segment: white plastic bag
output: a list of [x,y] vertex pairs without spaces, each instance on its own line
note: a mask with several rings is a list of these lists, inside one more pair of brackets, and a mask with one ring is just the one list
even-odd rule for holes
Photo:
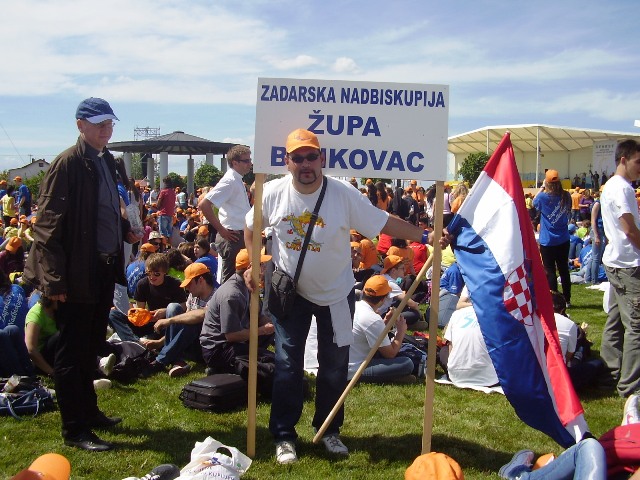
[[144,233],[144,229],[140,215],[140,212],[138,204],[131,202],[126,208],[127,217],[130,223],[131,229],[136,236],[142,236]]
[[[207,437],[203,442],[196,442],[195,446],[191,453],[191,462],[184,467],[178,480],[211,480],[215,479],[224,480],[238,480],[246,471],[250,467],[252,460],[241,452],[236,448],[227,446],[219,442],[211,437]],[[217,451],[222,448],[228,450],[231,456]]]

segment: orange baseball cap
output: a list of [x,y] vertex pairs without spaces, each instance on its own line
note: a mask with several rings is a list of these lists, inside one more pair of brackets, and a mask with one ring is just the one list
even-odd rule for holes
[[388,255],[384,260],[384,267],[381,272],[383,274],[387,273],[388,271],[399,264],[403,262],[403,257],[401,257],[397,255]]
[[[245,270],[249,268],[251,264],[251,259],[248,251],[245,247],[245,249],[241,249],[238,253],[236,257],[236,270]],[[270,255],[261,254],[260,259],[260,263],[264,263],[271,260],[272,256]]]
[[200,236],[205,236],[209,235],[209,230],[207,226],[206,225],[202,225],[198,228],[197,235]]
[[320,148],[319,140],[315,134],[307,130],[301,129],[296,129],[289,134],[286,141],[286,152],[290,153],[300,148],[305,147],[309,147],[314,148],[319,150]]
[[366,282],[363,288],[363,293],[369,296],[382,296],[386,295],[391,292],[391,287],[388,282],[383,275],[372,275]]
[[22,471],[12,478],[12,480],[67,480],[70,478],[71,466],[67,458],[57,453],[49,453],[40,456],[31,464],[29,468]]
[[17,176],[14,178],[14,182],[22,182],[22,178],[21,176]]
[[154,245],[150,243],[143,243],[145,244],[141,245],[140,250],[143,252],[150,252],[154,253],[156,252],[158,248]]
[[11,218],[10,223],[11,226],[17,226],[19,222],[18,223],[18,219],[14,217],[15,218]]
[[557,182],[559,181],[559,174],[557,170],[550,169],[546,172],[545,176],[545,180],[550,183]]
[[11,238],[8,242],[5,248],[8,251],[12,253],[16,253],[21,246],[22,248],[22,240],[18,237],[11,237]]
[[203,263],[199,262],[195,262],[186,267],[184,271],[185,279],[180,285],[182,288],[186,288],[194,278],[210,272],[210,269]]
[[130,308],[127,315],[129,322],[136,326],[140,327],[145,325],[149,323],[153,317],[153,315],[150,311],[143,308]]
[[458,463],[450,457],[442,453],[430,452],[429,453],[421,455],[415,459],[413,463],[405,472],[404,480],[464,480],[464,475],[462,470]]

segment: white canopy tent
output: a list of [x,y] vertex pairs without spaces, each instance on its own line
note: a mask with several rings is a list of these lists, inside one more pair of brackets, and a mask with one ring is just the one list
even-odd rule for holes
[[513,146],[517,164],[523,180],[535,180],[536,185],[544,168],[552,168],[558,170],[562,178],[571,178],[574,174],[591,169],[592,149],[594,143],[609,140],[617,141],[630,138],[640,141],[640,134],[636,133],[618,132],[534,124],[514,125],[491,126],[449,137],[447,150],[455,156],[455,172],[458,171],[460,163],[471,153],[483,152],[491,154],[502,138],[506,131],[511,132],[511,141]]

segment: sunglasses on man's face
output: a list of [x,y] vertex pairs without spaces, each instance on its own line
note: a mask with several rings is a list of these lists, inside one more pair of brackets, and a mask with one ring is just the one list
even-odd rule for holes
[[150,241],[149,243],[154,246],[158,247],[161,246],[161,242],[159,241]]
[[310,153],[305,156],[299,155],[289,155],[289,159],[296,164],[301,164],[305,159],[310,162],[314,162],[316,160],[320,157],[320,154],[316,153]]
[[165,274],[163,273],[165,272],[157,272],[159,271],[152,272],[148,271],[146,272],[145,272],[148,277],[153,277],[157,278]]

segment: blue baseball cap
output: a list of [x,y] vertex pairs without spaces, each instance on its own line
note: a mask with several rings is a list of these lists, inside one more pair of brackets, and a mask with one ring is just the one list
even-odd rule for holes
[[568,228],[569,233],[575,233],[577,228],[575,224],[570,224],[569,223]]
[[78,106],[76,113],[76,119],[83,119],[88,121],[93,124],[97,124],[107,120],[118,120],[108,102],[100,98],[92,97],[82,101]]

